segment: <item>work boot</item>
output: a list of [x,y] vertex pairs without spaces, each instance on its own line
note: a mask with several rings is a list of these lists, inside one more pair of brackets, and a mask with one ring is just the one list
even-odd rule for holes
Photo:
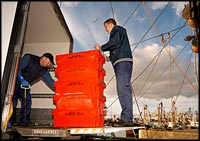
[[113,126],[116,127],[129,127],[140,126],[140,124],[136,123],[135,123],[132,121],[121,121],[117,123],[114,123]]

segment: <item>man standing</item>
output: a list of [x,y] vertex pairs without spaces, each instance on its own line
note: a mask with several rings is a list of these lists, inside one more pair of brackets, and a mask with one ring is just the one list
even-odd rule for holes
[[21,58],[20,63],[18,70],[18,74],[15,87],[15,90],[12,101],[13,101],[13,113],[11,119],[10,118],[11,125],[16,123],[16,108],[18,100],[18,98],[21,102],[20,122],[20,124],[27,125],[31,124],[30,113],[31,115],[31,106],[32,102],[30,92],[30,86],[33,82],[39,78],[42,78],[53,91],[55,91],[54,85],[54,81],[51,76],[48,70],[50,68],[54,65],[54,59],[52,54],[50,53],[44,53],[41,57],[31,54],[26,54]]
[[94,47],[95,48],[101,51],[109,51],[110,53],[110,60],[114,69],[115,75],[116,75],[116,79],[117,91],[120,104],[122,109],[121,114],[121,119],[122,121],[117,124],[112,125],[115,126],[133,126],[133,104],[131,82],[132,69],[133,63],[132,54],[129,41],[127,34],[126,29],[116,24],[116,22],[114,19],[110,18],[104,22],[104,26],[107,33],[111,35],[108,42],[101,46],[99,44],[95,44]]

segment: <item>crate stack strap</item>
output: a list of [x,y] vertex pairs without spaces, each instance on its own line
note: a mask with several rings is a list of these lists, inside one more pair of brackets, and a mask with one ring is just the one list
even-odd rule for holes
[[103,64],[105,63],[105,59],[103,55],[97,50],[91,50],[89,51],[79,52],[68,54],[62,54],[56,56],[57,67],[55,69],[55,73],[58,79],[54,84],[55,88],[55,94],[53,97],[53,101],[56,107],[57,108],[52,110],[52,114],[54,122],[54,127],[57,128],[84,127],[104,127],[104,117],[106,116],[106,112],[104,109],[104,105],[106,101],[106,97],[102,94],[106,86],[104,82],[105,71],[103,68]]

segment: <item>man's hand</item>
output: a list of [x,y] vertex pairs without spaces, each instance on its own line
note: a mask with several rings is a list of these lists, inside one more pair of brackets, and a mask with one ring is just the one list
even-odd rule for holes
[[25,87],[29,87],[30,85],[28,81],[24,80],[23,76],[19,75],[18,78],[21,83],[22,86]]
[[21,83],[23,87],[29,87],[30,85],[28,81],[24,80],[22,80]]
[[100,45],[98,44],[94,44],[94,48],[98,50],[100,49]]

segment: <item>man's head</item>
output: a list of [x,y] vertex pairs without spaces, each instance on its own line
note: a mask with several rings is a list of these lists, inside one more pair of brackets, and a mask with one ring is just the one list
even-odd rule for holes
[[115,20],[112,18],[107,19],[104,23],[104,25],[106,32],[110,34],[114,26],[117,25]]
[[43,67],[45,67],[49,68],[54,65],[55,65],[54,62],[54,58],[52,54],[50,53],[44,53],[41,57],[40,61],[41,60],[40,62]]

